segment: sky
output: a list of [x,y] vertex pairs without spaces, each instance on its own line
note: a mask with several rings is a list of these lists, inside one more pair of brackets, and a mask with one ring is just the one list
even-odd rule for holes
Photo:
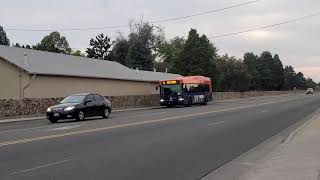
[[[188,15],[221,8],[247,2],[252,0],[132,0],[30,0],[26,1],[16,0],[1,0],[0,25],[3,26],[11,43],[30,44],[35,44],[51,32],[30,32],[5,30],[10,28],[29,29],[54,29],[77,28],[100,27],[122,25],[127,25],[130,19],[138,19],[142,18],[147,21],[154,21]],[[267,50],[274,54],[279,54],[284,65],[292,65],[298,71],[302,71],[306,77],[310,77],[320,83],[320,15],[289,24],[232,36],[210,39],[219,50],[219,54],[227,54],[241,58],[245,52],[253,52],[257,54]],[[187,37],[188,31],[192,28],[197,29],[200,34],[204,34],[209,37],[240,31],[282,22],[315,13],[320,11],[320,0],[261,0],[244,6],[186,19],[158,24],[163,27],[167,40],[176,36]],[[104,32],[114,40],[119,32],[125,35],[129,32],[128,28],[109,29],[84,31],[59,31],[67,40],[72,48],[84,50],[88,46],[90,38]]]

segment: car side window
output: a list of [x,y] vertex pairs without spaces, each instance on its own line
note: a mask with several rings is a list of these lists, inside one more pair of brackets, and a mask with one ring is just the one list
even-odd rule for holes
[[94,102],[94,96],[92,95],[88,95],[86,99],[86,101],[89,101]]
[[103,98],[99,95],[94,95],[96,101],[101,101],[102,99]]

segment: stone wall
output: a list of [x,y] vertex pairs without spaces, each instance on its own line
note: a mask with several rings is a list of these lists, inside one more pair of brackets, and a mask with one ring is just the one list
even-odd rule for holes
[[[11,117],[18,117],[37,116],[45,114],[47,108],[60,102],[63,98],[26,98],[21,100],[17,99],[0,99],[0,119]],[[128,108],[132,107],[155,106],[159,105],[159,95],[137,95],[133,96],[113,96],[107,97],[111,102],[114,109]]]
[[[0,119],[11,117],[17,117],[38,116],[46,114],[46,108],[55,104],[56,104],[62,100],[61,98],[34,98],[30,99],[21,99],[23,100],[15,99],[0,99]],[[112,103],[112,107],[115,109],[127,108],[149,106],[159,106],[159,95],[137,95],[135,96],[113,96],[107,97]],[[279,95],[292,94],[296,92],[290,91],[292,92],[284,91],[272,91],[264,92],[254,91],[252,92],[217,92],[213,93],[213,98],[218,101],[223,100],[238,99],[255,97],[264,96],[274,96]],[[295,93],[300,93],[299,91]]]
[[240,99],[251,98],[263,96],[276,96],[289,94],[300,93],[305,92],[303,91],[266,91],[251,91],[249,92],[214,92],[213,95],[213,99],[218,100],[225,100]]

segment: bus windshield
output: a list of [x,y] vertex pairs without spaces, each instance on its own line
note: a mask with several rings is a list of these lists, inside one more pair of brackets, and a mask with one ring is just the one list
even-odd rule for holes
[[182,85],[178,85],[180,84],[176,85],[162,85],[161,88],[161,94],[167,96],[172,96],[181,95],[182,89]]

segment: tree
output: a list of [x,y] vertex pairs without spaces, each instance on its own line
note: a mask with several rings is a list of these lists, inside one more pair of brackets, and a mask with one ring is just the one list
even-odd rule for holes
[[18,43],[14,44],[12,44],[13,47],[22,48],[22,46]]
[[296,88],[296,81],[295,79],[296,73],[293,67],[291,66],[285,66],[284,71],[284,82],[283,89],[286,90],[292,90],[295,86]]
[[174,69],[176,69],[176,73],[183,75],[201,75],[213,78],[214,72],[214,61],[218,58],[217,50],[211,42],[207,38],[204,34],[200,37],[195,29],[191,29],[188,38],[185,43],[182,50],[174,64]]
[[107,36],[106,36],[102,33],[95,37],[95,39],[91,38],[90,43],[91,48],[87,48],[86,53],[87,53],[87,57],[92,58],[103,60],[107,60],[108,59],[108,55],[110,51],[109,49],[111,48],[113,42],[111,42],[111,39]]
[[3,28],[4,27],[0,26],[0,45],[4,45],[9,46],[10,45],[10,41],[7,37],[6,33]]
[[153,68],[153,63],[152,59],[151,50],[147,48],[143,42],[137,39],[133,41],[132,42],[128,50],[128,53],[126,59],[128,63],[127,65],[132,68],[138,68],[138,69],[151,71]]
[[23,44],[22,48],[31,49],[32,49],[30,45],[26,45],[25,47]]
[[306,88],[315,88],[317,85],[317,83],[313,81],[313,79],[309,77],[309,78],[306,79]]
[[129,45],[128,52],[126,58],[127,66],[133,68],[138,68],[144,70],[151,70],[153,69],[156,56],[157,49],[161,43],[164,39],[163,33],[161,28],[148,23],[141,20],[140,22],[132,21],[130,23],[130,28],[129,41],[128,39]]
[[245,53],[243,63],[247,66],[248,70],[248,73],[250,78],[250,82],[249,89],[252,90],[257,90],[261,89],[259,82],[260,82],[260,74],[258,70],[258,59],[259,57],[253,53]]
[[237,59],[234,57],[229,57],[226,53],[226,55],[219,57],[217,61],[215,62],[216,66],[215,86],[214,86],[217,91],[245,91],[249,89],[250,83],[250,75],[248,71],[248,67],[242,61]]
[[70,54],[71,52],[71,50],[68,42],[64,36],[61,36],[59,32],[55,31],[44,37],[41,41],[41,42],[34,46],[33,45],[33,49],[50,52],[66,54]]
[[275,54],[273,61],[271,65],[272,81],[272,88],[276,90],[280,90],[282,87],[284,83],[284,74],[283,65],[279,57],[279,55]]
[[128,66],[128,62],[126,60],[128,52],[130,45],[127,39],[124,37],[120,35],[116,40],[112,49],[109,55],[109,60],[117,62],[123,65]]
[[85,57],[85,55],[79,50],[75,50],[77,51],[71,51],[70,55],[76,56]]
[[274,90],[273,77],[272,73],[273,73],[272,69],[273,61],[274,61],[272,55],[269,51],[266,51],[262,53],[258,60],[258,64],[257,68],[259,72],[260,76],[260,81],[259,83],[262,90]]
[[295,79],[294,77],[295,83],[295,87],[299,89],[305,89],[306,87],[306,78],[305,78],[303,73],[301,72],[297,72],[299,73],[295,74]]
[[11,45],[14,47],[21,48],[32,49],[30,45],[21,45],[18,43],[14,44]]
[[185,44],[185,39],[180,37],[175,37],[168,42],[164,42],[160,44],[158,48],[157,55],[158,58],[156,62],[155,63],[155,67],[158,71],[162,71],[163,73],[166,69],[170,72],[176,72],[178,71],[174,69],[174,65],[178,57],[182,51]]

